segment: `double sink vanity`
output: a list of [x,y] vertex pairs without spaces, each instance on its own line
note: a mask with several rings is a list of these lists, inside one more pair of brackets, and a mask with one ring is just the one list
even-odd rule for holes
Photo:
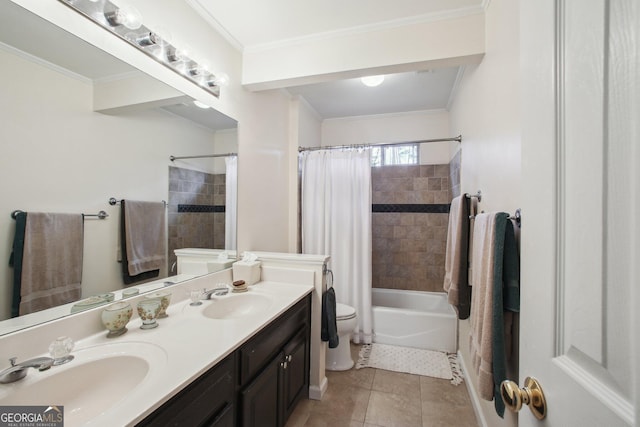
[[[190,290],[215,288],[233,281],[231,268],[165,287],[172,292],[171,303],[167,310],[168,317],[158,320],[159,327],[148,330],[140,329],[141,321],[136,315],[127,326],[128,331],[119,337],[108,338],[100,319],[103,306],[0,337],[0,371],[9,367],[9,358],[16,357],[18,362],[46,355],[49,344],[59,336],[70,336],[75,342],[73,361],[41,371],[31,368],[25,378],[9,384],[0,384],[0,406],[21,405],[63,406],[65,426],[121,426],[190,425],[232,426],[283,425],[299,400],[308,397],[310,383],[325,382],[316,386],[326,387],[323,358],[318,356],[319,342],[312,343],[311,337],[319,334],[319,291],[322,287],[322,279],[316,272],[325,260],[315,259],[308,270],[280,262],[263,268],[261,281],[249,287],[248,292],[214,295],[197,306],[190,305]],[[144,295],[128,299],[133,306]]]

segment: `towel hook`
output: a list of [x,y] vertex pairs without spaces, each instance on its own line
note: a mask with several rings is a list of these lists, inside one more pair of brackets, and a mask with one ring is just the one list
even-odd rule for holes
[[334,279],[333,273],[332,270],[328,269],[327,264],[323,264],[323,274],[327,276],[327,278],[330,274],[331,278],[331,283],[330,287],[327,283],[327,288],[329,288],[333,287]]

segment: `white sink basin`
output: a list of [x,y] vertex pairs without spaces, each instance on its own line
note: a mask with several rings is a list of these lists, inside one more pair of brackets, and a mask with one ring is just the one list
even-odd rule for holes
[[203,316],[214,319],[232,319],[250,316],[258,314],[268,309],[272,305],[272,301],[268,296],[248,293],[243,294],[234,294],[211,301],[207,307],[203,311]]
[[65,365],[55,366],[46,371],[40,372],[30,368],[27,377],[14,383],[4,385],[0,391],[0,406],[9,405],[55,405],[64,406],[64,418],[66,426],[81,425],[101,414],[125,398],[142,383],[166,364],[167,356],[163,350],[152,344],[123,342],[95,346],[71,352],[76,358]]

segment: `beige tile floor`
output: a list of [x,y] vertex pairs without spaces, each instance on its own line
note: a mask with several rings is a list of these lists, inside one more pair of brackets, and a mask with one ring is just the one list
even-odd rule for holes
[[[478,426],[465,383],[455,387],[447,380],[369,368],[336,372],[327,371],[329,386],[322,401],[304,400],[299,403],[285,427],[372,427],[376,426],[389,427],[450,427],[474,427]],[[356,361],[360,346],[352,344],[352,353]]]

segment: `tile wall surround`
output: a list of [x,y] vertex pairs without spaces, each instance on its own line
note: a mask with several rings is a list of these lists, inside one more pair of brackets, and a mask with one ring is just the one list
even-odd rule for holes
[[449,164],[433,165],[388,166],[372,168],[372,201],[374,205],[386,205],[388,209],[372,213],[372,264],[373,288],[382,288],[442,292],[448,218],[448,208],[454,191],[460,192],[460,151]]
[[213,174],[187,169],[169,166],[168,236],[168,262],[169,272],[171,266],[176,260],[174,250],[180,248],[224,248],[225,240],[225,216],[224,209],[226,198],[225,174]]

